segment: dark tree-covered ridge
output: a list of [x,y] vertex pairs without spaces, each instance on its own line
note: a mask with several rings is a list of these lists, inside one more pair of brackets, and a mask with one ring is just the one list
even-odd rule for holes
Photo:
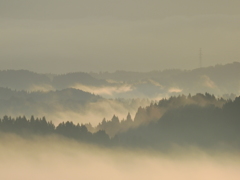
[[229,101],[222,98],[216,98],[215,96],[208,93],[203,94],[199,93],[195,95],[188,94],[190,95],[187,96],[183,95],[175,96],[171,96],[171,97],[167,99],[165,98],[157,102],[151,103],[149,106],[145,107],[139,107],[137,112],[133,120],[130,114],[127,115],[126,119],[121,120],[115,115],[114,114],[111,120],[106,120],[105,118],[99,123],[97,127],[93,128],[90,124],[86,124],[87,128],[92,132],[97,132],[95,131],[103,130],[109,135],[112,137],[117,134],[129,130],[127,129],[135,128],[141,125],[150,123],[154,121],[158,121],[165,113],[171,110],[189,105],[196,105],[202,107],[212,106],[222,108],[224,104],[228,102]]
[[55,134],[74,139],[79,141],[83,141],[91,143],[96,143],[105,145],[109,144],[110,140],[108,135],[103,131],[102,130],[95,133],[92,133],[87,130],[86,126],[78,124],[74,124],[74,123],[69,121],[60,123],[56,127],[52,122],[48,122],[45,117],[41,118],[37,118],[35,119],[32,115],[30,119],[28,119],[24,116],[20,116],[16,118],[13,118],[9,116],[4,116],[0,121],[0,132],[7,133],[13,133],[24,136],[28,136],[33,134],[36,135],[48,135]]
[[[33,116],[29,119],[23,116],[22,117],[12,118],[8,116],[4,116],[0,121],[0,132],[5,133],[13,133],[24,136],[30,136],[31,134],[40,135],[48,135],[55,134],[80,141],[91,143],[96,143],[101,145],[146,148],[156,148],[158,149],[172,147],[172,145],[185,146],[196,146],[206,148],[210,148],[235,147],[240,148],[240,97],[237,97],[234,101],[230,100],[216,99],[213,95],[207,94],[198,94],[194,96],[189,95],[188,97],[184,96],[174,97],[162,100],[145,108],[140,108],[145,118],[146,123],[139,124],[137,118],[142,117],[136,115],[133,121],[130,114],[128,114],[126,120],[120,121],[115,114],[110,122],[105,119],[99,124],[97,132],[93,133],[88,131],[87,127],[85,125],[75,124],[69,121],[60,123],[56,127],[52,122],[48,122],[45,118],[34,118]],[[152,117],[150,113],[154,112],[148,109],[153,107],[168,107],[165,113],[159,119],[149,121],[148,116]],[[107,127],[106,129],[122,128],[136,123],[139,125],[137,126],[133,126],[125,131],[118,131],[115,136],[109,137],[102,128]],[[195,101],[186,104],[187,99]]]
[[206,106],[201,106],[198,104],[189,104],[170,109],[159,119],[157,121],[153,121],[147,124],[143,124],[136,128],[131,129],[125,132],[118,134],[116,138],[120,144],[129,146],[146,147],[154,147],[159,148],[168,147],[173,145],[188,146],[198,146],[206,148],[232,147],[240,148],[240,97],[238,97],[233,101],[229,100],[221,107],[215,106],[213,103]]

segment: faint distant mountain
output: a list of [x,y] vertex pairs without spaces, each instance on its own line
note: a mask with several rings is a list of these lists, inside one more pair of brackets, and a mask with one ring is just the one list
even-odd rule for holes
[[86,73],[81,72],[64,74],[64,75],[41,74],[40,74],[25,70],[2,70],[4,71],[0,71],[0,87],[4,87],[16,90],[40,91],[48,91],[57,89],[60,90],[62,89],[71,88],[78,85],[95,86],[103,86],[108,84],[105,80],[97,79]]
[[139,72],[122,71],[118,71],[111,73],[107,72],[95,73],[90,73],[93,77],[97,78],[106,79],[110,79],[116,81],[122,81],[131,83],[134,82],[141,80],[151,79],[152,78],[156,80],[164,82],[164,84],[170,84],[174,81],[178,81],[179,80],[187,82],[189,80],[194,80],[198,77],[202,75],[205,75],[221,82],[225,82],[230,79],[236,79],[239,77],[240,73],[239,68],[240,70],[240,62],[234,62],[229,64],[223,65],[219,65],[207,67],[199,68],[191,70],[187,70],[171,69],[161,71]]
[[51,81],[49,77],[48,76],[44,74],[40,74],[32,72],[25,70],[2,70],[4,71],[0,71],[0,87],[5,87],[18,90],[26,90],[30,88],[34,85],[51,85]]
[[103,98],[99,97],[101,96],[94,95],[90,93],[75,89],[71,88],[60,90],[45,92],[39,92],[41,91],[36,92],[32,92],[22,91],[12,90],[8,88],[4,88],[0,87],[0,99],[3,100],[8,100],[12,98],[16,98],[23,99],[27,100],[30,99],[33,101],[39,102],[50,101],[62,102],[66,100],[67,101],[74,101],[84,103],[90,101],[95,101]]
[[12,70],[0,71],[0,87],[5,87],[16,90],[26,90],[30,92],[35,91],[44,91],[59,90],[69,88],[79,89],[103,96],[107,98],[146,98],[159,99],[163,97],[179,94],[198,93],[203,93],[207,92],[214,95],[234,94],[239,95],[240,91],[240,62],[234,62],[234,63],[190,70],[180,70],[176,69],[159,71],[143,72],[135,72],[119,71],[112,73],[104,72],[106,73],[88,73],[78,72],[59,75],[45,74],[40,74],[24,70]]
[[212,94],[220,95],[233,93],[235,94],[239,94],[240,86],[240,62],[234,62],[234,63],[223,65],[218,65],[204,68],[200,68],[192,70],[181,70],[175,69],[159,71],[145,72],[135,72],[119,71],[112,73],[104,72],[106,73],[90,73],[94,77],[104,79],[110,81],[120,82],[130,84],[133,86],[133,91],[127,93],[136,94],[144,94],[149,97],[166,96],[166,94],[172,95],[177,94],[199,93],[199,92],[203,93],[208,92]]
[[75,72],[77,73],[70,73],[62,75],[58,75],[53,78],[52,85],[57,89],[62,89],[72,87],[79,85],[96,86],[104,86],[109,84],[104,80],[92,77],[92,76],[87,73],[79,72]]

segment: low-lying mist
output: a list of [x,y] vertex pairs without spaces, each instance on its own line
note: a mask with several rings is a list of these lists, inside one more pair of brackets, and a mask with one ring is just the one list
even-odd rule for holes
[[212,66],[190,70],[171,69],[160,71],[159,70],[146,72],[122,71],[118,71],[110,73],[108,72],[91,73],[77,72],[70,72],[66,74],[41,74],[24,70],[0,70],[0,83],[1,87],[6,87],[20,91],[24,90],[30,92],[42,91],[45,92],[60,90],[71,88],[78,89],[99,95],[105,98],[146,98],[154,100],[158,100],[167,97],[180,94],[188,94],[203,93],[207,92],[215,95],[216,96],[222,96],[225,94],[235,94],[235,97],[239,95],[240,91],[239,77],[240,73],[240,62],[235,62],[229,64]]
[[110,100],[104,99],[106,100],[102,100],[95,102],[90,102],[84,105],[79,104],[75,104],[74,108],[68,107],[70,108],[65,108],[61,104],[53,103],[49,103],[51,108],[54,110],[45,110],[43,109],[50,106],[40,106],[32,111],[28,109],[22,110],[7,109],[7,111],[0,111],[0,116],[2,117],[5,115],[10,115],[14,117],[18,116],[22,116],[24,115],[29,118],[32,115],[40,117],[44,116],[55,124],[65,121],[73,121],[74,123],[78,123],[83,124],[90,123],[94,126],[101,122],[103,118],[111,119],[114,114],[118,116],[120,120],[126,118],[127,114],[129,113],[134,115],[137,111],[140,105],[144,107],[150,104],[150,101],[145,99],[141,100],[140,99],[132,100],[126,100],[108,99]]
[[144,99],[107,99],[100,96],[89,93],[81,90],[73,89],[68,89],[45,92],[39,92],[16,91],[6,88],[0,88],[0,116],[2,117],[5,115],[16,117],[19,116],[25,116],[29,118],[33,115],[35,116],[42,117],[44,116],[50,120],[57,124],[63,121],[73,121],[76,123],[91,123],[92,125],[96,125],[101,122],[104,117],[110,119],[115,114],[121,119],[125,118],[128,113],[135,114],[137,110],[140,106],[144,107],[150,104],[150,100]]
[[207,152],[193,147],[185,148],[175,148],[167,153],[149,150],[114,148],[105,148],[98,146],[80,143],[75,141],[58,136],[33,137],[25,139],[15,135],[9,134],[0,134],[0,167],[1,171],[0,175],[0,179],[9,180],[43,180],[41,179],[50,180],[54,179],[63,180],[69,179],[73,180],[82,179],[96,180],[94,179],[119,180],[126,179],[133,180],[131,179],[147,180],[145,179],[157,180],[161,179],[168,180],[173,180],[177,179],[182,180],[203,180],[207,179],[216,180],[227,180],[225,179],[238,180],[240,177],[240,160],[238,151],[216,152]]

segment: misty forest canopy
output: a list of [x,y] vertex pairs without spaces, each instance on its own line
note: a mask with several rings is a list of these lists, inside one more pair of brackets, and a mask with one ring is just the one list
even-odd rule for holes
[[25,138],[35,136],[46,136],[55,135],[89,143],[95,143],[107,146],[116,146],[150,148],[166,148],[174,145],[185,146],[198,146],[206,148],[215,148],[227,145],[239,148],[240,122],[239,116],[240,100],[239,94],[240,84],[240,63],[234,63],[190,70],[179,70],[175,69],[162,71],[138,72],[117,71],[113,73],[104,72],[96,73],[87,73],[79,72],[56,75],[57,74],[40,74],[24,70],[6,70],[0,71],[0,117],[4,117],[0,121],[0,127],[1,135],[12,133],[19,135]]
[[80,179],[94,180],[99,179],[110,180],[162,180],[209,180],[239,180],[240,174],[240,40],[240,0],[203,0],[199,1],[187,0],[153,0],[149,1],[125,0],[0,0],[0,155],[0,180],[74,180]]
[[173,96],[167,99],[165,98],[157,102],[153,102],[148,106],[144,108],[143,107],[139,107],[135,115],[134,120],[128,112],[126,119],[121,120],[116,116],[114,115],[111,120],[107,120],[104,118],[101,123],[99,123],[94,129],[90,124],[86,124],[86,125],[90,131],[95,132],[98,130],[103,130],[112,137],[117,134],[117,133],[126,131],[128,129],[138,127],[138,126],[143,124],[147,124],[151,122],[157,121],[166,113],[174,109],[184,107],[182,106],[195,105],[202,107],[211,106],[222,108],[225,103],[229,101],[222,98],[218,99],[213,95],[208,94],[210,93],[201,94],[199,93],[191,97],[191,94],[187,95],[189,96],[181,95],[177,96]]
[[[240,96],[233,100],[226,100],[217,98],[213,95],[207,94],[186,95],[171,97],[167,99],[163,99],[158,102],[144,108],[140,107],[133,120],[129,113],[126,119],[119,121],[118,117],[114,115],[110,122],[105,119],[96,127],[92,127],[91,131],[87,128],[91,124],[75,124],[71,121],[59,123],[56,127],[52,122],[47,121],[45,117],[41,118],[35,118],[32,116],[29,120],[25,116],[14,118],[5,115],[0,121],[0,130],[2,135],[6,133],[14,133],[26,137],[30,137],[30,135],[58,135],[73,139],[90,143],[95,143],[108,146],[122,146],[131,147],[154,148],[160,149],[170,147],[175,144],[181,146],[189,145],[194,145],[205,148],[218,148],[227,145],[239,148],[240,126],[240,113],[239,109],[240,105]],[[89,132],[94,130],[96,132]]]
[[[126,117],[128,112],[134,115],[140,106],[143,107],[147,106],[153,101],[157,101],[162,98],[184,94],[209,93],[219,97],[235,99],[239,94],[240,84],[239,80],[240,72],[240,63],[235,63],[184,71],[176,69],[160,71],[142,72],[117,71],[113,73],[104,72],[100,73],[90,73],[76,72],[64,74],[40,74],[24,70],[4,70],[0,71],[0,117],[7,115],[14,117],[25,115],[28,119],[31,115],[38,117],[44,116],[56,123],[72,120],[75,123],[91,123],[94,127],[105,117],[109,120],[115,114],[121,120]],[[122,127],[116,126],[116,128],[99,125],[97,129],[87,126],[92,133],[99,129],[104,129],[112,138],[117,133],[132,127],[131,122],[127,125]],[[157,113],[153,115],[153,119],[159,119],[165,110],[163,108],[160,112],[156,109]]]
[[51,122],[47,122],[45,117],[41,118],[37,118],[35,119],[33,115],[29,120],[25,116],[21,117],[17,117],[16,119],[6,116],[5,116],[1,119],[0,124],[0,128],[1,132],[16,133],[24,136],[28,138],[29,134],[42,135],[56,134],[79,140],[84,141],[99,143],[103,143],[103,144],[108,142],[109,138],[104,131],[97,131],[99,132],[93,134],[89,132],[88,131],[86,127],[87,126],[76,124],[78,125],[76,125],[71,122],[63,122],[56,126]]
[[1,116],[7,114],[16,116],[19,115],[31,116],[32,114],[37,115],[44,113],[46,116],[55,112],[66,111],[80,112],[82,108],[82,112],[87,103],[92,103],[99,102],[104,100],[102,97],[86,92],[76,89],[69,88],[67,89],[53,91],[45,92],[38,91],[34,92],[20,91],[12,90],[8,88],[4,88],[0,87],[0,112]]
[[[151,100],[145,99],[124,99],[120,98],[116,99],[107,99],[97,95],[74,88],[70,88],[59,90],[43,92],[44,91],[36,91],[30,92],[22,90],[20,91],[14,90],[7,88],[0,87],[0,117],[7,115],[14,117],[19,116],[23,116],[29,117],[32,115],[40,117],[44,116],[51,119],[54,123],[58,123],[62,121],[68,121],[69,117],[76,120],[74,122],[85,123],[90,122],[96,124],[104,117],[110,117],[114,114],[122,114],[121,118],[128,112],[135,113],[139,106],[145,106],[149,104]],[[91,116],[91,119],[88,117]]]

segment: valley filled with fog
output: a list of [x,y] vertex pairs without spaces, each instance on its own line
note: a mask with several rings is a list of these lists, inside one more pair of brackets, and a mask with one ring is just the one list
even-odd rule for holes
[[240,174],[240,42],[240,0],[203,0],[199,1],[185,0],[153,0],[149,1],[127,0],[67,0],[40,0],[36,1],[22,0],[0,0],[0,180],[97,180],[177,180],[240,180]]
[[47,179],[60,179],[58,180],[70,179],[74,180],[81,179],[107,179],[105,180],[115,179],[119,180],[124,179],[141,179],[139,180],[150,179],[157,180],[162,178],[169,180],[178,179],[182,180],[189,179],[194,179],[198,180],[207,179],[226,180],[224,179],[238,180],[240,175],[239,172],[240,165],[239,160],[239,151],[223,152],[206,152],[193,147],[185,147],[184,149],[175,147],[174,150],[167,153],[163,153],[152,150],[113,148],[107,148],[76,142],[65,138],[52,136],[48,137],[35,136],[30,139],[25,139],[12,134],[1,135],[0,141],[1,151],[0,159],[1,161],[0,165],[1,171],[0,178],[8,180],[12,179],[19,180],[27,180],[34,179],[38,180]]
[[190,71],[170,70],[155,72],[128,72],[120,71],[113,73],[86,73],[78,72],[58,75],[54,74],[40,74],[23,70],[8,70],[0,71],[0,141],[1,153],[0,157],[1,179],[27,179],[100,179],[200,179],[238,179],[240,175],[238,169],[240,168],[239,153],[240,145],[239,141],[240,133],[239,109],[240,105],[240,82],[236,74],[240,72],[240,63],[233,63],[225,65],[196,69]]

